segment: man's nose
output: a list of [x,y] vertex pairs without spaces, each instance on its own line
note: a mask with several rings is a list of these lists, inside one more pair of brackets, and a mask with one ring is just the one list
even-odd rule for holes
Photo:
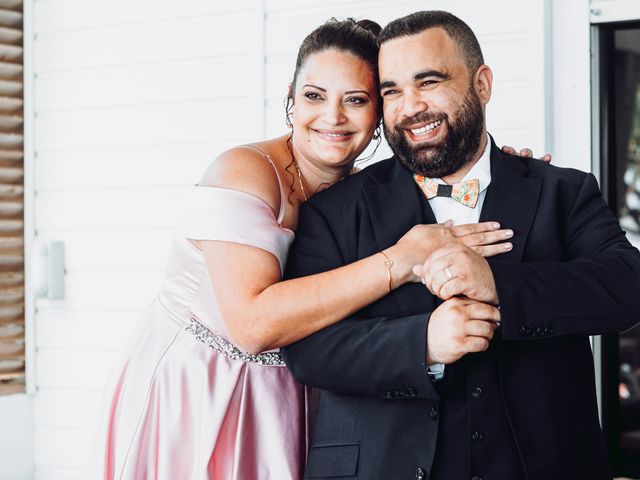
[[425,111],[428,109],[428,105],[425,99],[418,92],[411,90],[404,92],[403,99],[402,110],[402,115],[407,118],[413,117],[417,114]]

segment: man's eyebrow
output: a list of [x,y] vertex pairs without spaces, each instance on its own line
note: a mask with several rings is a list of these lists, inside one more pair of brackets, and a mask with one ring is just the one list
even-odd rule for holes
[[[440,71],[436,70],[428,70],[417,73],[414,77],[414,82],[426,78],[433,77],[445,80],[449,79],[450,77],[449,75]],[[386,88],[389,88],[397,86],[396,82],[392,81],[382,81],[380,85],[379,89],[382,90]]]
[[414,80],[420,80],[429,77],[434,77],[442,79],[448,79],[450,78],[448,74],[435,70],[428,70],[418,73],[414,76]]
[[387,88],[393,87],[397,85],[396,82],[390,81],[384,81],[380,83],[379,89],[381,90]]

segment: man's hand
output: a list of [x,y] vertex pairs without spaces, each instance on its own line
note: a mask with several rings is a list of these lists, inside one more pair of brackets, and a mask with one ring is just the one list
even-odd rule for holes
[[449,364],[458,360],[468,353],[483,351],[487,349],[500,319],[500,312],[496,307],[465,298],[453,298],[446,301],[433,311],[429,320],[427,334],[427,362],[429,366],[435,363]]
[[462,295],[474,300],[498,306],[499,302],[493,274],[486,260],[472,249],[462,244],[450,244],[433,252],[427,259],[423,265],[414,268],[414,274],[418,275],[431,292],[442,299],[447,300],[458,295]]

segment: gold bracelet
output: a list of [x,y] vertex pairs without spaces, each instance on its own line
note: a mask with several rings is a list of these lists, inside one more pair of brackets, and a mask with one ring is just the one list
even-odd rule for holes
[[384,264],[387,269],[389,292],[393,291],[392,290],[392,282],[391,269],[394,264],[384,252],[385,251],[380,251],[380,252],[384,257],[385,259]]

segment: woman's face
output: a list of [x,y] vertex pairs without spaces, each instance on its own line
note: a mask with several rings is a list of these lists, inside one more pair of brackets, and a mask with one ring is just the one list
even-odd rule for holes
[[302,158],[320,168],[350,166],[371,141],[378,118],[378,104],[379,100],[378,87],[371,68],[366,62],[350,53],[331,49],[310,55],[298,73],[291,119],[293,126],[293,147],[299,162]]

